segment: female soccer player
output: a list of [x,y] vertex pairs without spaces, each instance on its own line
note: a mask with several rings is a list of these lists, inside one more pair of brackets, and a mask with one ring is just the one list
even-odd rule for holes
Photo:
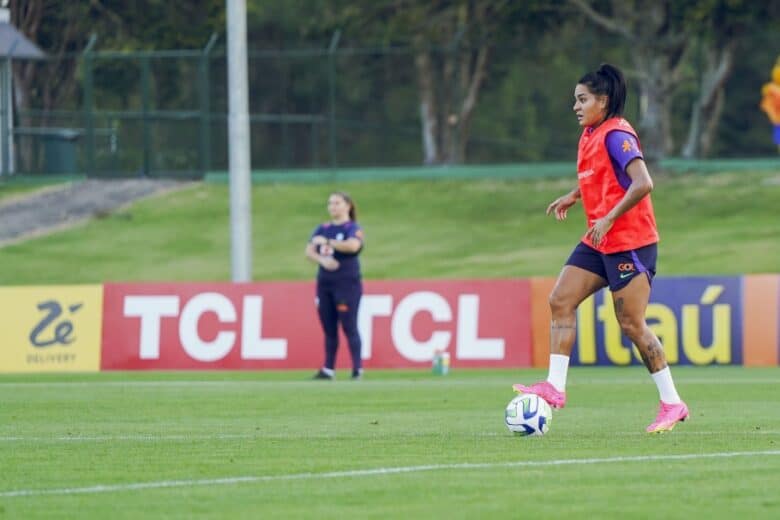
[[360,379],[362,375],[361,352],[361,341],[357,326],[357,314],[362,292],[361,272],[358,256],[363,248],[363,231],[356,221],[356,207],[352,199],[345,192],[336,192],[329,195],[328,208],[331,220],[318,226],[312,234],[305,252],[307,258],[319,265],[317,280],[317,304],[319,317],[325,336],[325,361],[323,367],[315,374],[314,379],[333,379],[335,375],[335,360],[338,347],[338,325],[340,321],[348,342],[353,366],[352,379]]
[[547,380],[529,386],[514,384],[514,391],[539,395],[555,408],[562,408],[566,401],[565,387],[570,354],[576,337],[576,310],[580,303],[593,293],[608,285],[613,295],[615,313],[622,330],[636,346],[659,391],[660,405],[656,420],[645,429],[652,433],[672,430],[676,423],[689,417],[689,410],[677,393],[660,341],[646,325],[645,314],[656,264],[658,235],[650,195],[653,184],[644,161],[636,132],[621,116],[626,98],[626,86],[622,73],[614,66],[603,64],[595,71],[582,76],[575,88],[573,108],[583,132],[579,141],[577,166],[579,186],[551,203],[545,212],[554,214],[557,220],[564,220],[570,207],[581,198],[587,220],[587,231],[568,259],[549,298],[551,316],[549,373]]

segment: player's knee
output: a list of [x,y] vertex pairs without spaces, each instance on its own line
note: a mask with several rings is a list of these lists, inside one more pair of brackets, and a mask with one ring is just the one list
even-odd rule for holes
[[566,314],[570,314],[576,311],[575,305],[568,299],[564,297],[557,291],[553,291],[548,298],[548,303],[553,316],[558,316]]
[[345,336],[349,338],[359,337],[359,332],[357,327],[356,320],[354,321],[350,321],[343,323],[343,327]]
[[640,337],[644,330],[645,323],[643,318],[623,315],[617,318],[622,332],[631,339]]

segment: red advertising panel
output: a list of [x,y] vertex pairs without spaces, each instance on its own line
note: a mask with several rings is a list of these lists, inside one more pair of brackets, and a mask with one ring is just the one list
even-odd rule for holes
[[[150,369],[224,369],[317,368],[323,360],[323,338],[316,312],[313,282],[294,283],[216,284],[105,284],[101,367],[105,370]],[[495,366],[518,367],[531,365],[530,284],[527,280],[496,280],[442,281],[409,280],[386,282],[366,282],[358,318],[363,345],[364,367],[369,368],[414,367],[429,366],[435,350],[445,350],[450,353],[452,366]],[[348,367],[350,363],[346,343],[342,337],[336,368]]]

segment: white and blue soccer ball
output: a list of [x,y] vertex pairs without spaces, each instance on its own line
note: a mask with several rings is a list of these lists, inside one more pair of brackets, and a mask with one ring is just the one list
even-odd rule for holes
[[505,412],[505,423],[509,430],[519,436],[538,436],[543,435],[548,432],[552,417],[552,409],[546,401],[538,396],[533,394],[522,394],[513,398],[506,407]]

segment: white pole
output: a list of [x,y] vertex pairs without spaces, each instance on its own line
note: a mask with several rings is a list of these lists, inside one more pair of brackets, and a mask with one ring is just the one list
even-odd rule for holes
[[[13,139],[13,107],[12,84],[12,75],[11,62],[13,51],[18,43],[18,39],[14,39],[8,52],[7,59],[3,59],[0,63],[0,94],[3,98],[0,102],[0,145],[0,175],[9,175],[14,172]],[[0,23],[10,24],[10,10],[7,6],[7,0],[3,0],[0,9]]]
[[227,0],[228,86],[229,112],[228,119],[229,129],[228,133],[230,202],[232,282],[245,282],[251,280],[252,251],[251,244],[251,190],[250,129],[248,111],[247,46],[246,25],[246,0]]

